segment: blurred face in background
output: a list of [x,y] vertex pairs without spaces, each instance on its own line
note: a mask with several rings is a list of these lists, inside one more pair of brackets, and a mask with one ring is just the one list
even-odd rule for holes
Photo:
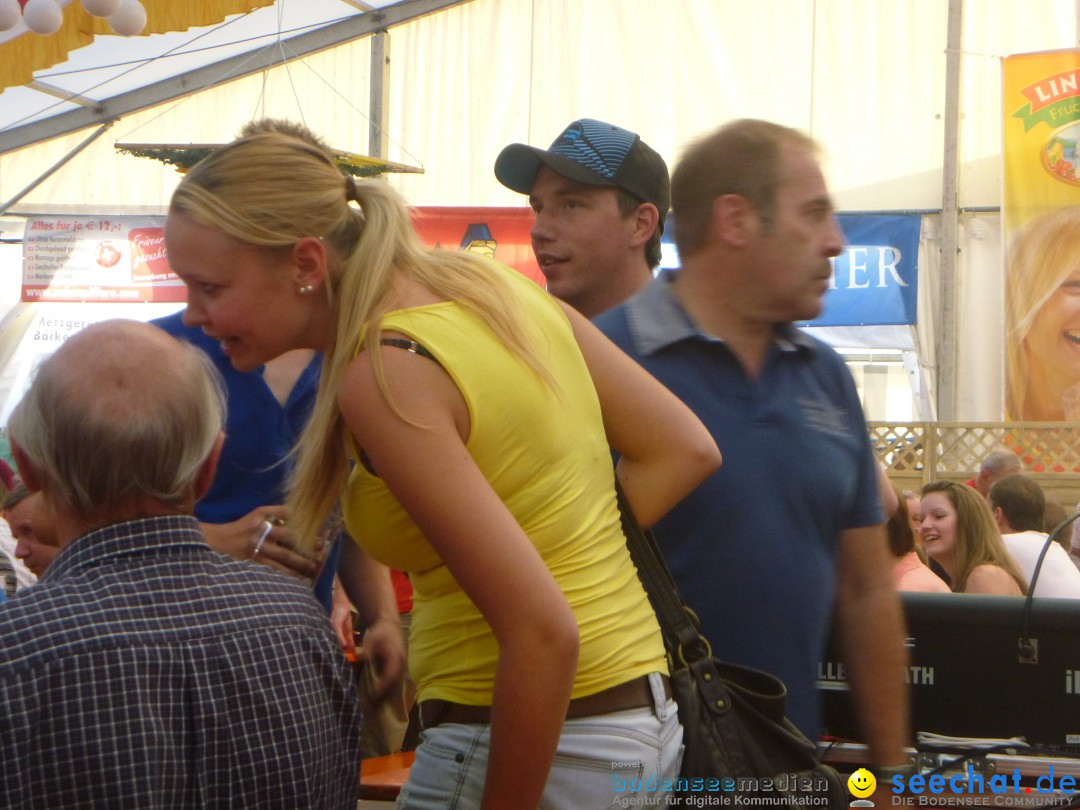
[[905,498],[911,526],[917,541],[921,541],[920,531],[921,533],[922,515],[921,498],[917,495],[912,495]]
[[35,575],[40,577],[60,551],[56,539],[51,520],[44,503],[42,493],[33,493],[5,512],[3,516],[10,526],[12,535],[16,540],[15,556],[22,561]]

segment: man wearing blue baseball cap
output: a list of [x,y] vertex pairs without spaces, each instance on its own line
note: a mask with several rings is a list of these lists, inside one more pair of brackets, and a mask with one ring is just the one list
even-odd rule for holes
[[537,218],[531,231],[533,250],[550,292],[591,318],[625,301],[653,279],[653,268],[659,265],[661,236],[670,203],[670,186],[666,162],[635,133],[598,120],[584,118],[569,124],[547,150],[522,144],[512,144],[503,149],[495,162],[495,175],[504,186],[527,195]]

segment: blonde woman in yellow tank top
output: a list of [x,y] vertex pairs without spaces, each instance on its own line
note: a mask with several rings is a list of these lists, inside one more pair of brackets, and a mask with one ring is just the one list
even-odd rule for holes
[[[350,596],[390,587],[384,563],[408,571],[415,588],[410,667],[419,686],[424,735],[399,808],[608,807],[629,789],[660,798],[677,772],[681,733],[666,684],[666,665],[659,630],[628,556],[619,523],[609,445],[619,453],[617,474],[640,521],[650,525],[720,465],[720,453],[694,414],[578,315],[514,272],[474,255],[425,250],[414,235],[405,205],[384,183],[345,179],[325,146],[302,127],[269,121],[250,125],[241,138],[211,155],[186,175],[173,196],[166,228],[169,263],[189,288],[185,321],[217,339],[237,369],[251,369],[292,348],[317,349],[325,356],[318,401],[298,448],[290,504],[298,536],[311,538],[339,502],[356,543],[343,551],[342,576]],[[392,645],[378,631],[397,618],[368,615],[375,637],[364,648],[395,677]]]

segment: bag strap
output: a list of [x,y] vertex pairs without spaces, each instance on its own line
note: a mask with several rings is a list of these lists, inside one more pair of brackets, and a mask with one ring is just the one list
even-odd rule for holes
[[715,665],[709,643],[700,632],[697,618],[683,600],[652,533],[641,526],[633,512],[616,477],[616,489],[623,527],[629,551],[645,590],[654,608],[673,666],[684,665],[693,673],[708,707],[715,714],[724,714],[730,709],[731,703]]

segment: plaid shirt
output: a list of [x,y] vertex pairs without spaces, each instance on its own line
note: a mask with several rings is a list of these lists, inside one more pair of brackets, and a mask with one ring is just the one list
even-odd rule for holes
[[38,583],[0,606],[0,808],[289,808],[354,808],[359,786],[359,714],[351,672],[323,612],[303,585],[264,566],[232,560],[209,549],[193,517],[161,517],[116,524],[80,537],[63,550]]

